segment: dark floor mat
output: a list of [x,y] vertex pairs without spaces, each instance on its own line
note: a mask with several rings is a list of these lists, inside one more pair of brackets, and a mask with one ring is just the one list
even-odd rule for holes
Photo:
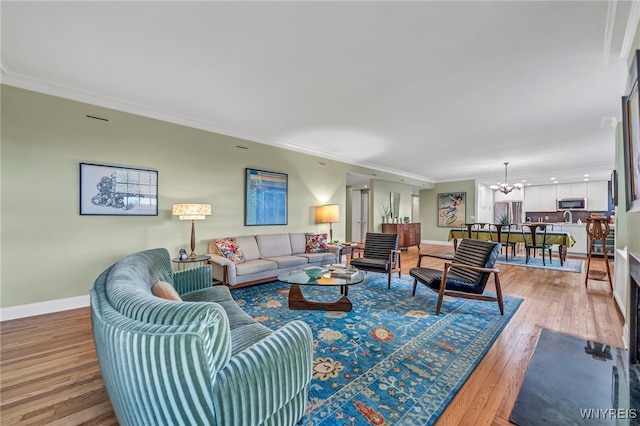
[[548,330],[543,328],[509,420],[520,426],[555,425],[590,425],[639,424],[638,397],[638,382],[635,367],[629,375],[627,350]]

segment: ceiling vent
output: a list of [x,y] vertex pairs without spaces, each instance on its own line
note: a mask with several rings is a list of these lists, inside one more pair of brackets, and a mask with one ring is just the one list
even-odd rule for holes
[[110,122],[110,120],[106,118],[93,115],[89,114],[85,114],[84,116],[85,118],[99,121],[104,122]]

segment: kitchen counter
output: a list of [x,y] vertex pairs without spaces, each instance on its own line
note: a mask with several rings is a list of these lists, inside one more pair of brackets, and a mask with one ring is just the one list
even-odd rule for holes
[[[588,252],[588,243],[589,239],[586,230],[586,223],[579,224],[575,223],[559,222],[561,223],[553,223],[554,227],[554,230],[561,231],[566,231],[570,233],[576,242],[576,244],[572,247],[568,248],[567,253],[570,255],[579,255],[586,256]],[[608,224],[611,230],[615,229],[615,224]]]

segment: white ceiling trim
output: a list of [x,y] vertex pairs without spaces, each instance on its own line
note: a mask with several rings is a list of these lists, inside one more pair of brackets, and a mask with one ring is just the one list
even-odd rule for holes
[[380,165],[356,160],[352,158],[338,155],[325,153],[286,142],[234,130],[219,127],[210,123],[151,108],[147,106],[128,102],[122,100],[75,89],[43,80],[12,73],[5,64],[1,64],[0,82],[7,85],[89,104],[159,120],[228,136],[264,144],[288,150],[302,153],[371,169],[376,171],[389,173],[427,183],[435,183],[435,179],[385,167]]
[[626,27],[623,41],[620,53],[620,59],[626,59],[630,52],[633,42],[638,23],[640,20],[640,1],[637,0],[633,0],[629,14]]
[[607,19],[605,27],[604,42],[603,57],[603,61],[604,65],[609,65],[610,61],[609,59],[610,55],[613,35],[614,31],[615,19],[617,4],[617,0],[610,0],[608,4],[607,15]]

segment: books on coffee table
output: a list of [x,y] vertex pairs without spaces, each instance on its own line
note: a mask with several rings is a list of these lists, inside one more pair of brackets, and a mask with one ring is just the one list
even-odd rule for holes
[[338,278],[344,278],[348,279],[353,278],[358,275],[358,270],[352,269],[334,269],[330,272],[331,277]]

